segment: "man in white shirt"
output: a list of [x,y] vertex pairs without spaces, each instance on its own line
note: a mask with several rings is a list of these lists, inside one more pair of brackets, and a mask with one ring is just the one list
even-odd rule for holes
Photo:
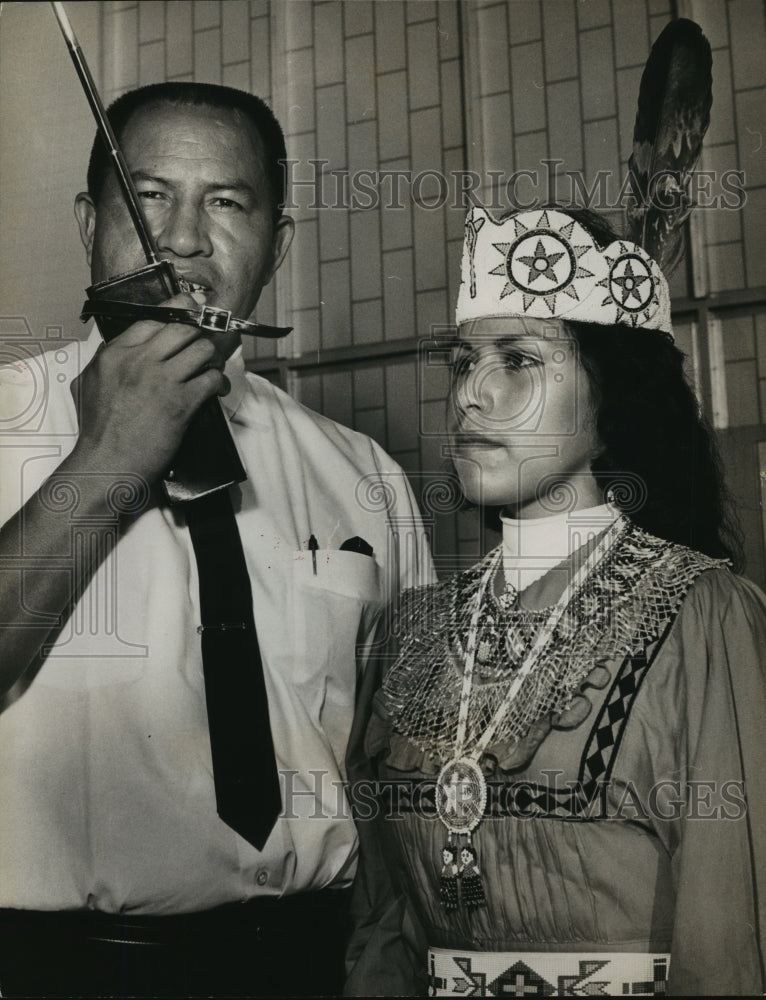
[[[344,792],[344,759],[357,685],[380,610],[402,587],[429,580],[430,561],[416,506],[403,473],[373,441],[305,409],[269,383],[245,372],[237,333],[202,333],[195,326],[142,319],[103,347],[96,329],[85,343],[65,342],[42,356],[0,369],[1,466],[0,542],[0,813],[0,990],[3,996],[102,995],[323,995],[340,990],[347,888],[354,877],[357,840]],[[158,247],[193,291],[169,300],[176,308],[222,307],[246,319],[289,249],[294,223],[280,212],[284,139],[269,109],[253,96],[209,85],[159,84],[121,97],[113,122]],[[193,412],[218,394],[248,479],[230,491],[249,574],[283,808],[261,851],[217,816],[201,655],[197,564],[183,513],[164,502],[160,486]],[[77,195],[76,212],[94,283],[139,266],[142,253],[117,185],[101,153],[93,152],[87,194]]]

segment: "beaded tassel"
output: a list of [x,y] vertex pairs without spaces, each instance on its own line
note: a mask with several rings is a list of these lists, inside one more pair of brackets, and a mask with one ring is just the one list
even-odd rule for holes
[[443,862],[440,879],[440,897],[445,910],[454,912],[458,907],[458,866],[456,862],[457,849],[450,839],[441,852]]
[[460,897],[461,905],[470,910],[486,905],[486,900],[481,873],[478,863],[477,852],[471,842],[471,838],[469,833],[467,843],[461,848],[460,853],[461,864],[459,869],[460,883]]

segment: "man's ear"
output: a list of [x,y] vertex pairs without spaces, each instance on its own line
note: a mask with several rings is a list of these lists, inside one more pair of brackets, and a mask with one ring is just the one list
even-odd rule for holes
[[272,245],[272,263],[264,281],[264,285],[269,283],[285,258],[293,239],[295,232],[295,223],[293,218],[289,216],[281,216],[276,225]]
[[95,205],[90,195],[85,192],[81,192],[75,197],[74,211],[79,227],[81,239],[86,251],[87,262],[90,267],[91,262],[96,219],[96,210]]

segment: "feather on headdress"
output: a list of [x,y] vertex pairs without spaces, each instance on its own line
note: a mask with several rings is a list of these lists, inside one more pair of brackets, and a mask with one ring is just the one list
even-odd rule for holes
[[628,165],[630,180],[636,204],[628,209],[628,239],[640,245],[668,275],[679,262],[684,252],[683,225],[693,206],[689,193],[690,178],[700,154],[704,135],[709,124],[712,101],[712,58],[710,46],[699,25],[683,17],[669,23],[653,45],[641,79],[633,141],[633,150]]

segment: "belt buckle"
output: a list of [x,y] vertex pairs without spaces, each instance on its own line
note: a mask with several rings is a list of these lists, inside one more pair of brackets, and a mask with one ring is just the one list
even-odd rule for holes
[[232,315],[231,311],[207,305],[201,308],[198,320],[198,326],[203,330],[210,332],[227,332],[231,321]]

